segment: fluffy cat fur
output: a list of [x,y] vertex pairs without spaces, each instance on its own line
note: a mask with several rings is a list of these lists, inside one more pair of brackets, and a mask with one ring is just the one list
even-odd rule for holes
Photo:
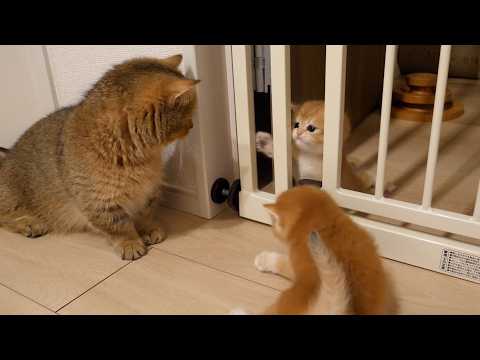
[[[265,310],[263,314],[355,314],[359,315],[392,314],[396,313],[396,304],[392,286],[384,269],[373,240],[367,232],[351,220],[326,192],[313,186],[299,186],[281,194],[274,204],[264,205],[272,217],[272,228],[274,235],[287,247],[288,255],[271,252],[263,252],[256,257],[255,265],[258,270],[278,274],[292,281],[292,285],[280,295],[276,302]],[[246,314],[241,310],[235,310],[231,314]]]
[[151,207],[159,194],[162,181],[163,149],[186,136],[193,125],[192,116],[196,103],[195,85],[198,81],[185,78],[178,70],[183,56],[177,55],[164,59],[140,58],[127,61],[112,68],[89,90],[77,105],[63,108],[41,119],[25,132],[10,150],[1,152],[0,163],[0,227],[31,237],[37,237],[50,232],[64,233],[91,230],[105,235],[124,260],[134,260],[144,255],[149,245],[162,241],[165,237],[165,232],[154,220]]
[[[307,101],[300,105],[294,105],[292,110],[292,138],[293,142],[292,151],[292,156],[294,160],[293,173],[294,179],[297,184],[301,180],[306,179],[318,181],[322,181],[322,170],[324,126],[324,102],[319,100]],[[349,189],[364,192],[372,192],[372,188],[374,184],[373,179],[365,173],[355,170],[356,164],[351,160],[342,155],[342,187]],[[271,134],[264,132],[257,132],[256,137],[256,145],[257,151],[262,153],[268,157],[273,158],[273,140]],[[344,122],[343,137],[344,141],[348,138],[351,132],[351,127],[349,117],[345,113]]]

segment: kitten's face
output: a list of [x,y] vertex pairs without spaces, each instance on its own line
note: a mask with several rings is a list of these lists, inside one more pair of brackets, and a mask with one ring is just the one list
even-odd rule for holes
[[[295,144],[299,150],[312,153],[321,154],[323,153],[324,134],[324,115],[325,109],[323,101],[316,100],[314,101],[307,101],[298,107],[294,106],[293,115],[292,117],[293,121],[292,137]],[[349,137],[351,130],[350,118],[345,113],[344,120],[343,137],[344,141]]]
[[308,152],[319,153],[323,153],[324,122],[324,106],[322,101],[310,101],[304,103],[298,110],[294,112],[294,123],[292,132],[292,136],[295,144],[300,150]]

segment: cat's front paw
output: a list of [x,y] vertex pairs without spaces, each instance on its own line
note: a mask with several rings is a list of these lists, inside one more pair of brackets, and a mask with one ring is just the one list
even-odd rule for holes
[[272,135],[266,132],[257,132],[256,135],[256,149],[257,151],[262,153],[271,158],[273,157],[273,142]]
[[148,245],[146,246],[157,244],[161,242],[166,239],[166,232],[161,228],[159,227],[151,231],[141,234],[142,239],[145,245]]
[[116,245],[116,249],[123,261],[124,260],[128,260],[130,261],[138,259],[147,253],[147,249],[143,242],[139,238],[134,240],[124,240]]
[[261,272],[265,272],[278,273],[278,265],[277,267],[278,262],[282,255],[275,252],[270,252],[264,251],[256,256],[254,263],[255,267]]

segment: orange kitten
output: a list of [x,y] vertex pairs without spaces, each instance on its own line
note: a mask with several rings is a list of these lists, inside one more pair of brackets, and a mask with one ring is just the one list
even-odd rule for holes
[[[292,140],[293,176],[297,185],[304,180],[322,181],[323,165],[324,121],[324,102],[320,100],[314,100],[305,102],[300,105],[293,106],[292,113]],[[372,192],[373,180],[368,174],[356,169],[353,162],[344,155],[342,157],[342,186],[348,189],[363,192]],[[256,132],[256,149],[268,157],[273,158],[273,140],[271,134],[264,132]],[[344,118],[343,139],[344,143],[349,137],[351,133],[351,126],[349,117],[345,113]]]
[[263,252],[256,257],[255,264],[260,271],[274,273],[292,280],[292,286],[281,294],[275,303],[266,309],[264,314],[393,314],[396,308],[392,288],[384,269],[373,240],[367,232],[351,220],[326,192],[311,186],[299,186],[281,194],[274,204],[264,205],[272,217],[272,228],[275,235],[288,248],[288,256],[271,252]]

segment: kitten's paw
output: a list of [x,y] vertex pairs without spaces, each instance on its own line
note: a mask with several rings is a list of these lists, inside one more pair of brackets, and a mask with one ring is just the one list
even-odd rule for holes
[[136,240],[125,240],[120,243],[116,248],[120,255],[123,260],[134,260],[138,259],[147,253],[147,248],[140,239]]
[[234,309],[229,312],[229,315],[249,315],[245,310],[238,308],[236,309]]
[[359,170],[362,165],[362,160],[356,156],[350,155],[346,157],[348,162],[354,170]]
[[146,246],[157,244],[161,242],[166,239],[167,233],[160,227],[148,233],[142,234],[142,239],[145,245],[148,245]]
[[275,252],[270,252],[264,251],[256,256],[254,263],[255,267],[261,272],[269,272],[274,273],[274,274],[278,272],[277,265],[278,261],[281,256],[281,255]]
[[386,184],[385,189],[385,196],[389,196],[393,195],[393,194],[397,189],[397,188],[396,184],[390,182]]
[[257,151],[262,153],[271,158],[273,155],[273,144],[272,135],[266,132],[257,132],[256,135],[256,149]]

